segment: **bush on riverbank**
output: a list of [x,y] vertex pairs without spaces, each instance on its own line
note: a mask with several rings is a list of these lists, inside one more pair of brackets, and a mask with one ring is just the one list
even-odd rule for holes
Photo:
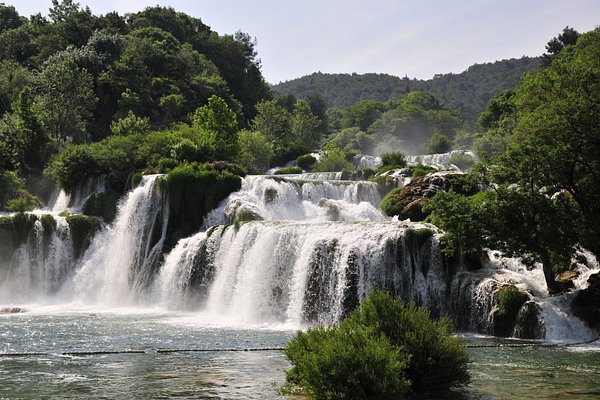
[[460,339],[450,335],[450,321],[446,318],[436,321],[432,320],[428,311],[413,304],[405,305],[401,299],[396,299],[383,292],[374,292],[346,319],[337,325],[326,328],[316,327],[297,334],[287,345],[285,354],[294,367],[287,372],[288,383],[299,385],[313,399],[331,399],[400,398],[408,395],[414,397],[438,397],[448,393],[451,388],[465,384],[470,379],[467,370],[468,354]]

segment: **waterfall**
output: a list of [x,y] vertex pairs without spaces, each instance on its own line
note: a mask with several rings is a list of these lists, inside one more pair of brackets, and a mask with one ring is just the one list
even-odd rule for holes
[[[55,293],[72,271],[74,265],[73,246],[69,226],[64,217],[54,216],[44,220],[44,214],[37,215],[29,214],[26,218],[35,219],[31,230],[27,232],[23,240],[13,249],[6,237],[4,245],[9,256],[0,270],[0,304],[6,303],[27,302],[42,300]],[[24,229],[22,224],[19,229]]]
[[434,167],[440,170],[462,170],[458,166],[452,163],[454,157],[464,157],[469,158],[475,161],[476,157],[472,151],[454,150],[447,153],[420,155],[410,155],[405,157],[408,164],[413,165],[419,163]]
[[54,213],[59,213],[65,211],[76,213],[81,212],[87,200],[94,194],[105,192],[107,189],[105,180],[101,177],[92,177],[78,184],[74,191],[69,194],[62,190],[60,190],[53,203],[48,208]]
[[[380,194],[376,185],[370,182],[332,179],[314,174],[299,174],[292,176],[246,176],[238,192],[233,193],[205,218],[201,231],[178,242],[168,254],[164,254],[169,216],[167,197],[158,175],[145,176],[137,187],[122,198],[113,222],[96,233],[83,255],[74,256],[74,240],[66,217],[41,213],[25,215],[27,230],[0,223],[0,304],[29,303],[38,301],[90,305],[96,307],[157,307],[205,313],[215,323],[244,325],[279,324],[292,328],[338,321],[354,308],[372,290],[383,289],[428,308],[434,316],[450,315],[459,330],[494,335],[498,303],[496,295],[501,288],[512,285],[527,295],[527,301],[517,316],[511,336],[537,337],[555,340],[592,338],[593,332],[570,313],[570,301],[598,267],[589,255],[587,265],[578,265],[579,276],[571,293],[559,296],[548,296],[541,268],[528,269],[517,259],[504,258],[492,251],[484,268],[472,271],[442,255],[437,228],[424,223],[401,222],[385,217],[379,210]],[[15,216],[6,216],[4,221],[12,221]]]
[[[446,310],[444,282],[449,279],[438,255],[437,241],[431,236],[419,237],[414,229],[430,229],[430,226],[384,222],[338,222],[254,221],[235,226],[220,226],[208,232],[181,241],[167,258],[161,275],[162,299],[196,299],[195,307],[217,317],[253,323],[284,323],[295,327],[307,323],[330,323],[338,320],[357,305],[361,298],[374,289],[387,289],[440,312]],[[195,286],[185,282],[194,275]],[[195,291],[194,296],[189,296],[189,291]]]
[[209,214],[204,223],[205,228],[218,224],[228,224],[240,219],[320,221],[368,221],[385,219],[379,208],[380,196],[377,185],[371,182],[361,181],[324,181],[307,178],[313,175],[300,174],[295,176],[278,177],[274,176],[249,176],[244,178],[241,190],[230,195],[221,206]]
[[162,192],[157,184],[159,175],[144,176],[137,188],[130,192],[118,207],[117,217],[112,224],[96,236],[85,255],[81,266],[75,275],[72,284],[64,290],[71,291],[75,299],[85,303],[115,305],[136,303],[153,280],[159,263],[162,259],[162,248],[165,238],[168,216],[168,208]]

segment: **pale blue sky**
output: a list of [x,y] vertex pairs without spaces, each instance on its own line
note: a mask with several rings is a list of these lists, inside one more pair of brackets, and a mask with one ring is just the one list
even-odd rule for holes
[[[283,0],[197,0],[79,0],[81,5],[90,7],[94,14],[103,14],[113,10],[122,14],[138,11],[153,5],[167,5],[198,18],[220,34],[231,34],[240,29],[257,38],[263,74],[270,83],[277,83],[319,71],[333,73],[356,73],[378,72],[429,80],[436,73],[461,72],[473,64],[542,54],[546,43],[568,25],[583,33],[600,25],[600,0],[328,0],[287,1]],[[27,16],[39,12],[46,15],[52,0],[2,0],[7,4],[14,5],[21,14]]]

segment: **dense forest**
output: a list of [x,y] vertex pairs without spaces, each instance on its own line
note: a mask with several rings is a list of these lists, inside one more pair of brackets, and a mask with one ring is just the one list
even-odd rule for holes
[[299,98],[305,98],[313,92],[319,93],[330,107],[344,108],[363,100],[373,99],[384,101],[400,97],[411,91],[424,91],[435,94],[445,106],[458,110],[465,118],[474,119],[483,111],[489,100],[502,90],[514,87],[525,73],[536,71],[541,61],[541,57],[521,57],[523,58],[498,61],[491,63],[475,64],[462,73],[436,74],[431,80],[421,80],[397,77],[392,75],[372,73],[364,74],[326,74],[320,72],[274,85],[272,90],[277,96],[290,93]]

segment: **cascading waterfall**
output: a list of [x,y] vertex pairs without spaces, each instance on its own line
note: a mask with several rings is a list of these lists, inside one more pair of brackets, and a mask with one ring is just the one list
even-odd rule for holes
[[337,181],[308,179],[314,175],[300,174],[295,176],[276,177],[268,176],[251,176],[244,178],[241,190],[229,196],[222,205],[207,216],[204,224],[205,228],[218,224],[228,224],[240,219],[323,221],[364,221],[381,220],[385,218],[379,209],[380,196],[377,185],[371,182]]
[[25,240],[16,248],[6,266],[0,270],[0,304],[41,300],[56,292],[72,270],[75,261],[73,257],[73,245],[69,225],[64,218],[56,215],[52,217],[56,224],[41,222],[42,215],[38,215],[34,223],[32,231],[28,233]]
[[[272,322],[298,326],[307,323],[330,323],[338,320],[356,305],[367,292],[376,288],[388,289],[441,312],[444,308],[443,283],[447,276],[439,257],[433,256],[437,251],[436,241],[427,236],[420,241],[414,229],[427,227],[385,222],[339,222],[334,224],[326,222],[254,221],[239,226],[219,227],[180,242],[167,258],[163,271],[163,290],[167,290],[170,295],[161,297],[168,302],[175,298],[195,299],[199,303],[187,305],[207,312],[215,317],[252,323]],[[195,284],[188,284],[192,276]]]
[[112,225],[98,234],[94,239],[85,255],[81,266],[76,273],[71,284],[64,288],[65,295],[72,295],[77,300],[85,303],[113,305],[121,305],[135,303],[153,281],[158,265],[162,259],[162,247],[165,239],[168,217],[168,207],[162,192],[157,184],[159,175],[144,176],[139,186],[129,193],[119,206],[117,216]]
[[[80,260],[74,259],[69,227],[64,218],[55,214],[56,226],[51,231],[40,221],[36,221],[34,231],[20,244],[0,271],[0,304],[28,303],[38,300],[78,303],[100,307],[145,306],[201,311],[217,323],[250,325],[272,323],[294,328],[308,324],[337,322],[358,304],[370,290],[385,289],[429,308],[433,315],[450,315],[459,330],[492,334],[494,325],[493,313],[497,306],[494,294],[502,285],[514,285],[528,294],[530,300],[519,315],[513,335],[523,335],[523,324],[533,315],[538,323],[533,334],[551,340],[590,338],[594,334],[569,312],[569,303],[574,294],[552,297],[548,296],[540,268],[528,270],[518,260],[500,258],[491,253],[488,265],[480,270],[468,271],[450,263],[440,253],[437,230],[428,224],[400,222],[383,216],[378,207],[381,195],[374,183],[323,179],[329,176],[300,174],[293,176],[249,176],[244,178],[241,190],[232,194],[207,216],[202,232],[179,241],[169,254],[163,254],[170,209],[158,175],[148,176],[121,201],[115,221],[99,231]],[[579,289],[598,266],[589,261],[590,267],[579,266],[580,276],[575,283]]]
[[66,211],[77,213],[81,211],[85,203],[92,195],[106,191],[106,183],[104,179],[100,177],[94,177],[81,182],[71,194],[67,194],[64,190],[60,190],[58,194],[48,207],[53,213],[58,213]]

